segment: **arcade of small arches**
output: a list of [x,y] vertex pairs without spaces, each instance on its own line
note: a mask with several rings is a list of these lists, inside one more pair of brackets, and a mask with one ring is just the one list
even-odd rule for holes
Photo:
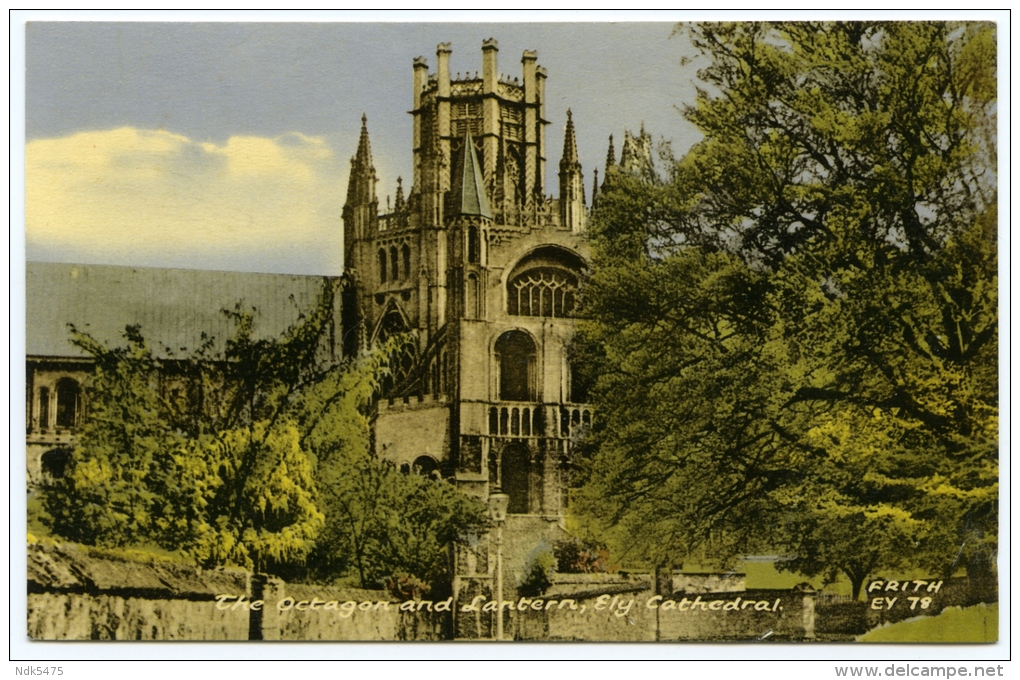
[[406,474],[412,474],[433,479],[440,479],[441,475],[439,463],[435,458],[429,455],[420,455],[411,463],[403,463],[399,468],[401,473]]
[[[563,405],[558,407],[547,407],[540,405],[490,406],[489,415],[488,434],[493,436],[529,438],[554,437],[570,438],[579,436],[591,426],[592,416],[590,407],[579,405]],[[551,414],[546,411],[551,408]]]
[[381,284],[391,282],[406,281],[411,275],[411,251],[408,243],[402,243],[399,248],[394,244],[387,247],[380,247],[378,251],[378,264],[379,280]]

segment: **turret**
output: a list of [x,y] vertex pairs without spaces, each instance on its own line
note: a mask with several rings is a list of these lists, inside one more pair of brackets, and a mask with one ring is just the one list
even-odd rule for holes
[[[439,144],[440,158],[435,160],[448,162],[450,158],[451,110],[451,104],[450,100],[451,90],[449,62],[451,51],[451,43],[439,43],[437,47],[437,132]],[[438,185],[436,189],[440,193],[449,189],[448,179],[445,172],[439,171],[437,177]],[[442,209],[440,205],[437,213],[441,215]]]
[[413,162],[412,191],[421,191],[421,147],[422,143],[421,116],[421,109],[422,93],[427,84],[428,76],[428,68],[427,61],[422,57],[416,57],[413,61],[413,100],[412,104],[413,126]]
[[547,70],[539,65],[536,69],[536,95],[538,107],[537,114],[537,152],[536,181],[536,194],[544,199],[544,184],[546,165],[546,150],[545,127],[548,123],[545,117],[545,82],[547,78]]
[[561,226],[575,233],[584,231],[586,226],[586,214],[583,178],[579,161],[576,140],[571,111],[568,108],[562,159],[559,166],[559,187],[560,193],[559,202]]
[[536,197],[542,198],[543,193],[542,178],[537,175],[538,161],[538,139],[541,127],[538,109],[539,103],[537,85],[537,52],[525,49],[522,56],[523,87],[525,105],[523,129],[525,149],[524,158],[524,201],[526,206],[530,206]]
[[490,38],[483,41],[482,46],[482,76],[483,84],[482,88],[483,98],[482,105],[483,119],[482,134],[483,154],[483,174],[487,186],[493,186],[496,170],[496,164],[499,146],[499,131],[500,105],[498,100],[495,96],[498,77],[497,65],[498,43],[495,39]]
[[624,172],[649,180],[653,178],[655,174],[652,153],[651,135],[646,132],[642,122],[639,135],[635,136],[625,130],[625,138],[623,147],[621,152],[620,169]]

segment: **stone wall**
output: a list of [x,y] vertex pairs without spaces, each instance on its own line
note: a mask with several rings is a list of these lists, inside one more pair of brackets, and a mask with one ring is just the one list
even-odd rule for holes
[[420,400],[411,396],[406,403],[400,399],[394,400],[392,404],[382,399],[378,405],[378,416],[375,423],[375,442],[377,455],[398,465],[406,464],[411,465],[420,456],[429,456],[439,463],[445,462],[450,447],[449,436],[449,405],[428,395]]
[[28,593],[28,637],[39,640],[245,640],[249,638],[249,616],[227,611],[216,611],[212,602],[181,599],[158,599],[67,592],[63,593]]
[[677,592],[671,595],[656,595],[651,575],[586,574],[582,575],[557,575],[554,583],[541,598],[516,599],[505,623],[507,637],[520,640],[605,641],[806,640],[815,637],[815,592],[792,590],[753,590],[689,593]]
[[745,589],[746,574],[734,572],[693,573],[676,571],[672,576],[673,590],[688,593],[701,593],[741,591]]
[[[674,594],[658,603],[659,640],[773,640],[810,639],[815,637],[815,591],[767,590],[760,589],[737,592],[732,591],[709,593]],[[676,602],[676,608],[669,608],[669,600]]]
[[249,640],[340,640],[363,641],[432,640],[448,638],[450,614],[426,609],[402,612],[387,592],[296,584],[260,577],[238,569],[207,570],[174,562],[133,559],[79,546],[34,544],[28,547],[28,637],[39,640]]
[[[465,614],[452,611],[480,594],[479,607],[491,598],[490,583],[471,578],[458,601],[395,602],[387,592],[289,583],[236,569],[207,570],[168,561],[141,560],[73,545],[30,545],[28,551],[28,636],[42,640],[334,640],[367,641],[440,640],[454,637],[489,638],[495,633],[491,610]],[[515,572],[510,568],[504,598],[510,602],[504,614],[504,635],[507,639],[602,641],[813,639],[815,632],[815,592],[794,590],[766,590],[656,594],[654,579],[648,574],[561,574],[540,598],[522,598],[514,593]],[[524,521],[517,529],[539,529]]]
[[573,609],[572,604],[560,608],[559,602],[547,612],[546,639],[555,640],[616,641],[656,641],[656,613],[645,605],[654,594],[652,579],[649,575],[587,574],[557,574],[554,585],[549,589],[547,597],[560,600],[576,599],[577,609]]
[[[400,612],[398,603],[391,600],[388,592],[340,588],[303,584],[287,584],[281,581],[274,581],[264,594],[265,602],[277,602],[278,606],[268,608],[264,615],[262,627],[266,639],[293,640],[348,640],[371,641],[426,640],[444,639],[450,615],[426,611]],[[301,602],[312,602],[316,599],[326,603],[333,602],[341,603],[338,610],[326,610],[324,606],[299,608]]]
[[249,616],[233,611],[216,610],[215,603],[217,593],[247,593],[250,583],[249,574],[240,570],[204,570],[167,561],[138,561],[123,557],[106,556],[74,545],[37,545],[29,545],[27,560],[28,590],[28,636],[35,639],[56,640],[106,639],[157,640],[243,640],[249,638]]

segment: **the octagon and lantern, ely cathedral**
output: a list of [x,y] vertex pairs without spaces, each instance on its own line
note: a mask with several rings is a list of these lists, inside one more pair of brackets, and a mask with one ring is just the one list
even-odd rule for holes
[[[405,356],[378,406],[373,438],[377,455],[409,471],[444,477],[483,501],[496,486],[510,497],[504,534],[507,586],[520,578],[529,550],[562,536],[571,466],[571,441],[591,423],[592,413],[573,378],[567,350],[574,332],[578,282],[590,254],[586,234],[587,208],[573,125],[567,110],[558,199],[546,195],[546,73],[531,50],[522,54],[522,80],[498,75],[496,40],[483,41],[481,77],[450,78],[450,44],[438,45],[436,73],[429,73],[425,58],[413,60],[413,178],[406,194],[400,179],[393,207],[381,215],[366,121],[364,117],[343,211],[345,269],[350,283],[344,302],[346,349],[404,331],[416,331],[417,356]],[[492,567],[484,536],[456,558],[455,593],[484,592]]]

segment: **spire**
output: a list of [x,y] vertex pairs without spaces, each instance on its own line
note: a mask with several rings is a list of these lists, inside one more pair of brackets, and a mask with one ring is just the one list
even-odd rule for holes
[[585,192],[581,167],[578,157],[575,133],[571,112],[568,108],[563,151],[563,155],[559,165],[560,194],[559,199],[560,223],[562,227],[567,228],[576,233],[584,231],[586,211],[585,206]]
[[347,203],[353,205],[366,205],[375,201],[375,183],[377,178],[372,160],[367,124],[367,117],[363,112],[361,129],[358,147],[355,155],[351,160],[351,173],[348,186]]
[[471,135],[469,130],[465,136],[464,149],[462,156],[462,169],[460,173],[460,183],[454,198],[459,199],[458,214],[463,215],[475,215],[492,219],[492,215],[485,189],[481,166],[478,161]]
[[613,139],[613,135],[609,134],[609,142],[606,161],[605,168],[607,178],[609,173],[609,169],[616,165],[615,152]]
[[355,244],[373,235],[377,229],[379,203],[376,194],[377,175],[372,160],[367,127],[367,116],[363,114],[359,143],[356,153],[352,158],[346,199],[342,212],[345,250],[344,257],[345,266],[359,267],[365,263],[359,263],[356,254]]
[[362,124],[357,152],[355,157],[357,162],[361,165],[362,169],[367,169],[372,167],[372,159],[368,132],[367,127],[367,115],[363,113],[362,118]]
[[578,154],[574,126],[572,120],[572,112],[568,107],[567,114],[567,119],[561,165],[567,163],[578,163]]
[[596,166],[593,171],[594,177],[592,191],[592,207],[594,207],[596,201],[598,196],[599,187],[598,176],[598,171]]
[[403,209],[405,201],[404,195],[404,191],[402,185],[402,177],[398,176],[397,181],[397,186],[395,200],[395,207],[397,211]]

